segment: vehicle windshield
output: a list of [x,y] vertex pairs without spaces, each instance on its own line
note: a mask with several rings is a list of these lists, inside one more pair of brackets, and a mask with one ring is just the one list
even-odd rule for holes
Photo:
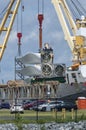
[[17,105],[12,105],[15,106],[23,106],[20,104],[15,104]]

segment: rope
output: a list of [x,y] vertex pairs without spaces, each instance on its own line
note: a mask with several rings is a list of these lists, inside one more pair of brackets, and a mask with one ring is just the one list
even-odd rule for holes
[[85,15],[86,15],[86,10],[85,9],[79,1],[80,0],[77,0],[77,1],[79,5],[82,9]]
[[42,12],[44,15],[44,0],[42,0]]
[[[9,2],[0,13],[0,17],[2,17],[0,19],[2,19],[7,10],[8,6],[10,3],[11,2]],[[2,4],[0,5],[5,5],[2,1]],[[6,3],[6,2],[5,1],[5,3]]]
[[82,14],[81,10],[78,8],[80,7],[76,5],[73,1],[73,0],[70,1],[73,3],[73,4],[79,15],[81,16]]
[[[42,9],[41,7],[42,15],[44,12],[44,0],[41,0]],[[39,3],[40,0],[38,0],[38,15],[40,11],[40,1]]]
[[18,11],[17,13],[17,34],[18,32]]
[[23,21],[22,16],[22,0],[21,1],[21,34],[22,32],[22,25]]
[[[64,8],[68,11],[66,12],[69,17],[69,12],[65,5],[64,1],[63,0],[64,6]],[[73,12],[71,10],[72,8],[72,6],[70,6],[69,2],[68,4],[69,0],[68,0],[68,3],[66,0],[68,6],[69,5],[71,8],[71,9],[69,8],[72,15]],[[74,10],[73,9],[73,11],[74,11]]]
[[[21,54],[21,50],[20,45],[22,44],[19,44],[20,42],[22,41],[19,41],[19,36],[20,38],[19,34],[20,32],[21,34],[20,35],[22,35],[22,23],[23,23],[22,20],[23,22],[22,17],[22,13],[23,9],[22,6],[23,8],[22,4],[22,0],[21,1],[19,11],[17,13],[17,32],[18,40],[19,43],[18,42],[18,56],[22,55]],[[21,36],[21,37],[22,37],[23,36]]]
[[[75,7],[75,14],[79,13],[77,14],[79,15],[78,18],[80,16],[81,18],[81,15],[85,15],[86,14],[86,10],[85,9],[82,5],[83,4],[79,2],[79,0],[74,1],[76,0],[71,0],[71,3],[73,4],[70,4],[73,5],[72,13]],[[70,7],[71,7],[72,6],[70,6]]]
[[66,0],[68,4],[72,14],[74,15],[72,16],[76,18],[74,19],[79,18],[82,16],[80,15],[85,15],[86,13],[86,11],[82,5],[82,3],[80,3],[81,1],[79,3],[79,0],[75,0],[77,1],[73,0],[68,1],[70,0]]
[[38,15],[39,13],[39,0],[38,1]]
[[77,17],[76,10],[75,12],[72,2],[71,4],[71,0],[70,1],[68,0],[67,3],[69,7],[72,14],[73,14],[73,18],[75,15],[75,19]]
[[[17,33],[19,30],[19,28],[21,33],[22,33],[22,26],[23,22],[22,13],[22,0],[21,1],[20,8],[20,16],[19,13],[18,11],[17,14]],[[19,20],[19,15],[20,17],[20,18]],[[20,28],[19,27],[20,24]],[[20,22],[20,23],[19,24],[19,22]]]

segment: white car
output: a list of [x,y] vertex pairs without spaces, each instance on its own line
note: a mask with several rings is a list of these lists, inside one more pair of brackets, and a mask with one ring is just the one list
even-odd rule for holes
[[41,111],[52,111],[53,108],[58,104],[64,102],[62,101],[51,101],[48,103],[46,103],[38,106],[38,110]]
[[10,113],[13,114],[14,113],[18,113],[18,112],[23,114],[24,112],[24,110],[21,104],[15,104],[17,105],[12,105],[10,109]]

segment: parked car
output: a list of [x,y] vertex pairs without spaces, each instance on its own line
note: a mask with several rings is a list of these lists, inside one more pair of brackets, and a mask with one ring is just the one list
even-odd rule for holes
[[51,101],[47,103],[45,103],[43,104],[38,106],[35,110],[42,111],[52,111],[53,108],[58,104],[64,102],[62,101]]
[[35,106],[40,105],[46,102],[44,101],[46,100],[35,100],[37,101],[33,101],[29,103],[24,104],[23,106],[24,110],[29,110],[34,109]]
[[12,105],[10,109],[10,112],[11,114],[16,113],[22,113],[23,115],[24,111],[24,110],[21,104],[15,104],[17,105]]
[[69,111],[73,110],[71,109],[77,110],[77,105],[75,103],[67,102],[63,102],[65,103],[61,103],[57,105],[52,109],[54,109],[58,111],[62,111],[63,107],[64,108]]
[[23,101],[22,105],[25,105],[31,103],[33,101],[28,100],[30,101]]
[[4,102],[0,103],[0,109],[10,109],[10,104],[7,102]]

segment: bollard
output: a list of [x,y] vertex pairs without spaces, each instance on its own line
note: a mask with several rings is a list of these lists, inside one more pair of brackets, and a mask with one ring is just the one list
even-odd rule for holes
[[64,120],[66,116],[66,111],[64,107],[62,110],[62,119]]
[[56,117],[55,115],[56,119],[56,123],[57,121],[57,110],[55,108],[55,113]]
[[72,121],[74,118],[74,109],[73,108],[71,109]]
[[57,110],[55,109],[52,110],[52,115],[55,120],[56,122],[57,120]]
[[75,122],[77,122],[77,110],[75,110]]
[[52,113],[53,118],[55,118],[55,108],[54,110],[53,108]]

